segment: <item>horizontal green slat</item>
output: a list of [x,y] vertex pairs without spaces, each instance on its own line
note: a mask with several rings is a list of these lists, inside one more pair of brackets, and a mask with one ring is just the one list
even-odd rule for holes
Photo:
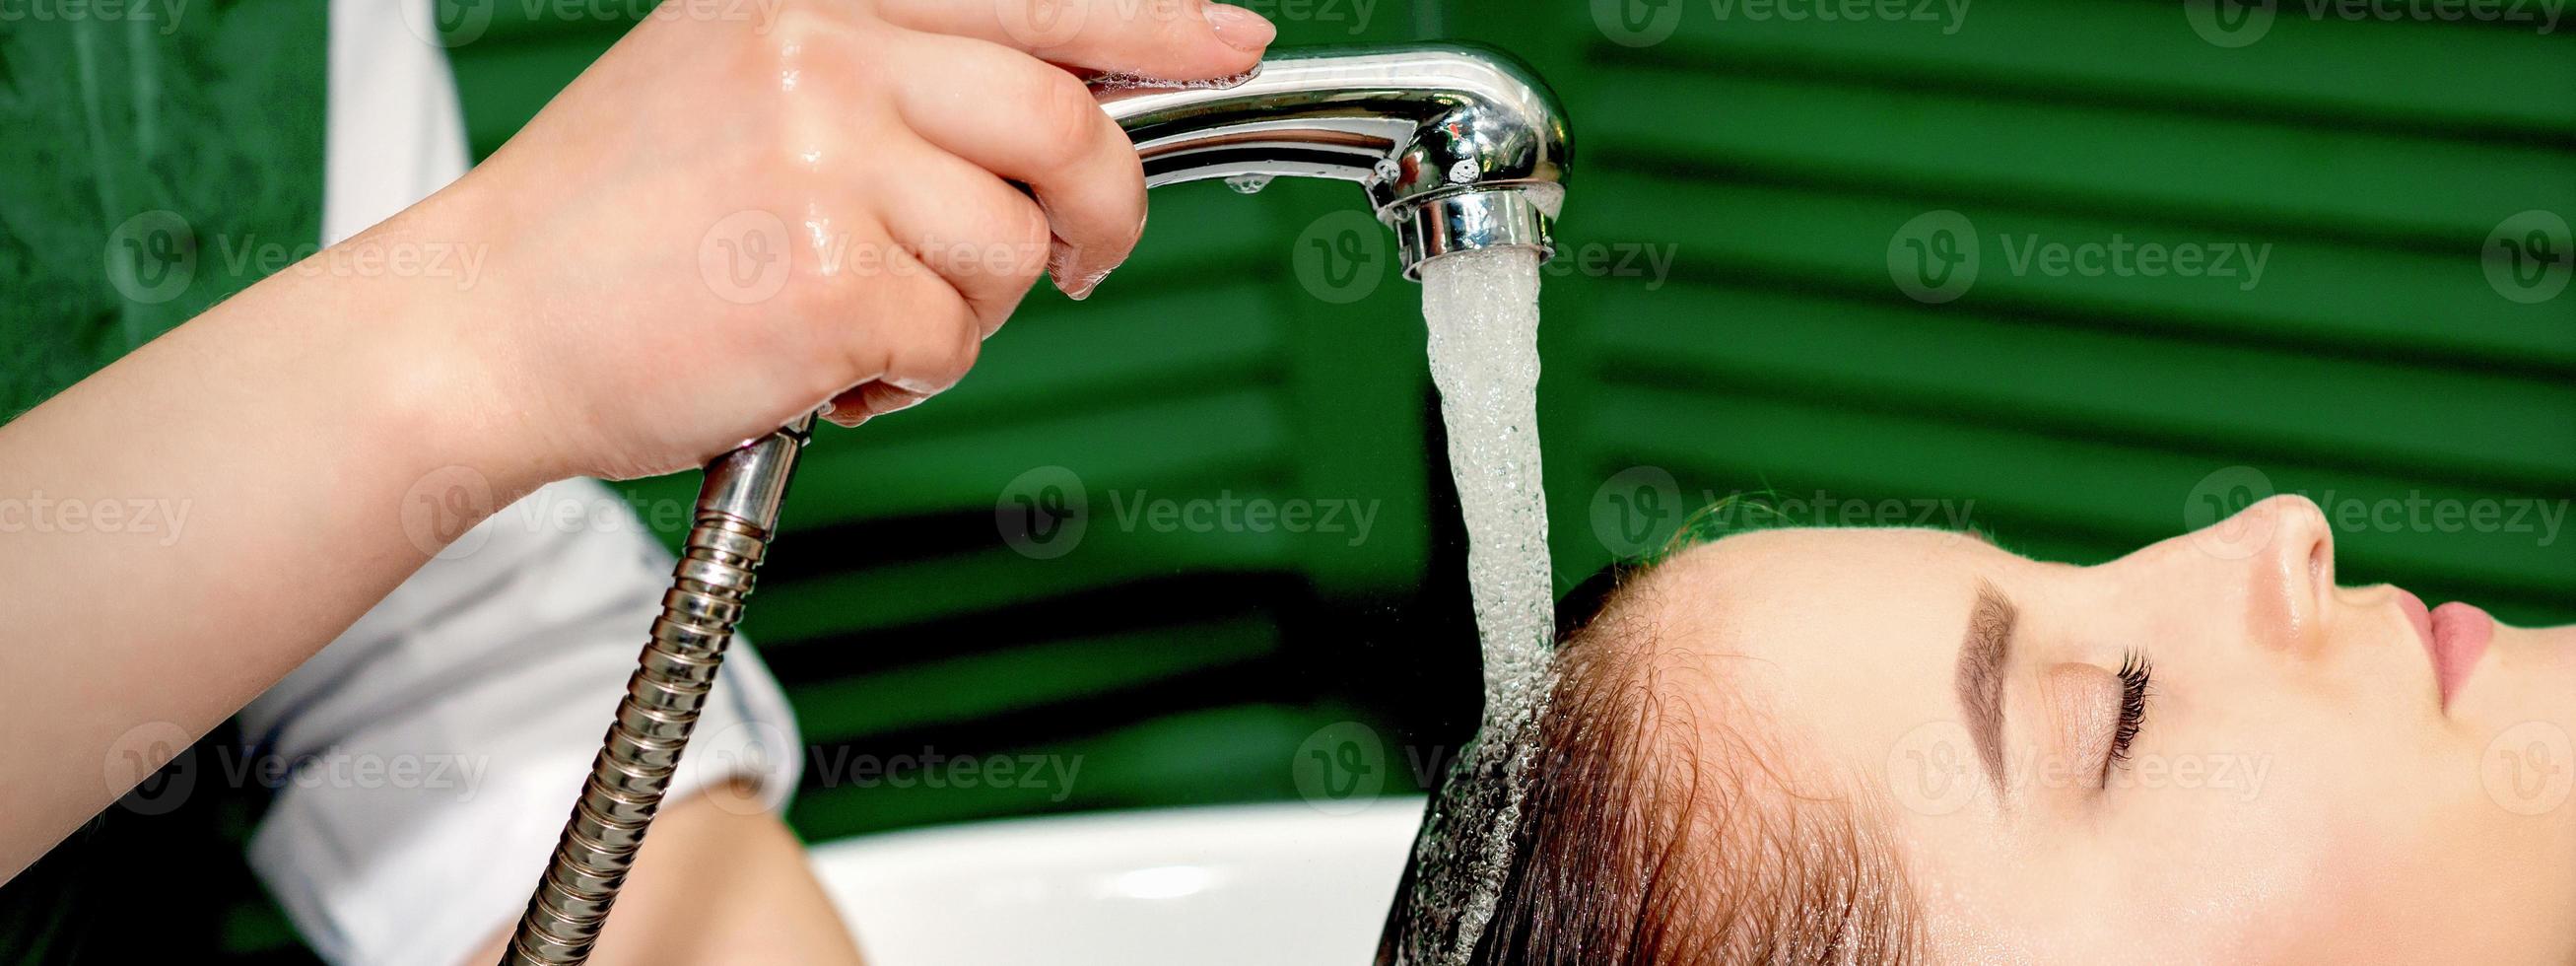
[[791,530],[869,518],[992,508],[1013,480],[1040,467],[1061,466],[1072,470],[1090,492],[1094,514],[1107,514],[1110,489],[1149,485],[1218,468],[1289,464],[1289,430],[1283,401],[1270,392],[1240,391],[1172,399],[1154,404],[1050,418],[1039,412],[1014,425],[885,442],[863,439],[864,429],[828,447],[819,442],[808,448],[782,519]]
[[[1301,742],[1321,728],[1354,716],[1348,709],[1248,705],[1177,714],[1104,734],[1017,749],[1007,753],[1046,756],[1045,780],[1002,787],[944,788],[841,784],[800,794],[788,817],[806,839],[820,839],[933,823],[1066,810],[1184,805],[1286,799],[1296,794],[1291,761]],[[1054,778],[1070,770],[1071,788],[1056,787]],[[829,763],[808,760],[809,774]],[[1410,790],[1390,786],[1389,794]]]
[[[1288,572],[1295,568],[1301,537],[1278,531],[1205,533],[1140,527],[1126,532],[1103,520],[1109,509],[1096,503],[1091,528],[1074,551],[1058,559],[1033,559],[1005,549],[891,563],[862,570],[763,587],[744,624],[747,634],[767,646],[784,646],[827,635],[861,629],[911,624],[1032,605],[1035,601],[1122,586],[1157,577]],[[1266,495],[1250,488],[1236,491],[1243,496]]]
[[[2186,3],[2089,0],[1974,0],[1960,19],[1934,22],[1717,17],[1711,4],[1686,2],[1667,49],[1645,52],[1748,67],[1787,65],[1838,76],[1905,77],[2059,99],[2105,97],[2189,104],[2220,111],[2258,107],[2299,116],[2345,117],[2410,125],[2448,125],[2576,138],[2576,60],[2566,23],[2550,35],[2531,28],[2309,20],[2304,0],[2282,0],[2271,28],[2251,45],[2229,50],[2205,41],[2186,21]],[[1638,52],[1596,39],[1596,60],[1633,59]],[[1569,19],[1592,31],[1578,11]]]
[[1074,640],[1056,641],[940,660],[849,678],[789,688],[801,730],[810,742],[847,741],[951,721],[972,720],[1081,699],[1260,658],[1277,650],[1278,629],[1266,618],[1248,616]]
[[[2463,239],[2455,257],[2262,236],[2157,221],[2073,216],[1999,203],[1961,208],[1978,233],[1979,269],[1972,288],[1945,308],[1988,311],[2039,308],[2172,333],[2312,345],[2331,351],[2362,348],[2477,364],[2543,365],[2576,375],[2576,323],[2563,299],[2525,305],[2506,300],[2489,285],[2476,260],[2480,238]],[[1819,190],[1595,170],[1585,183],[1592,188],[1564,240],[1669,244],[1682,267],[1730,278],[1774,279],[1872,297],[1903,298],[1889,273],[1889,249],[1899,230],[1925,211],[1951,207],[1939,198],[1900,199]],[[2115,236],[2133,244],[2272,245],[2261,279],[2247,289],[2250,276],[2051,276],[2033,264],[2016,275],[2013,258],[2032,241],[2064,244],[2111,243]]]
[[1722,287],[1677,284],[1656,292],[1621,286],[1601,293],[1598,333],[1607,344],[1612,368],[1661,367],[1702,375],[1712,384],[1795,383],[1820,391],[1910,405],[1937,406],[2005,423],[2033,413],[2108,440],[2141,434],[2198,439],[2213,449],[2329,459],[2354,453],[2438,475],[2513,479],[2541,489],[2576,480],[2576,420],[2497,421],[2491,413],[2576,413],[2576,384],[2214,344],[2177,343],[2107,326],[2093,330],[2022,324],[1947,307],[1940,311],[1901,303],[1864,303]]
[[943,435],[965,427],[1001,427],[1030,423],[1106,395],[1156,397],[1241,388],[1247,375],[1284,368],[1288,320],[1279,309],[1276,287],[1254,279],[1187,287],[1168,287],[1084,306],[1082,311],[1055,309],[1018,315],[988,341],[973,371],[954,388],[922,406],[870,428],[882,436]]
[[[2383,132],[2300,129],[2257,120],[2202,117],[2079,103],[2002,100],[1970,94],[1820,81],[1611,68],[1599,81],[1613,89],[1658,91],[1657,98],[1605,99],[1584,116],[1585,132],[1628,152],[1666,152],[1794,178],[1840,180],[1868,190],[1911,190],[2054,199],[2070,205],[2198,220],[2372,236],[2402,236],[2436,244],[2460,241],[2470,253],[2502,219],[2529,209],[2576,211],[2576,150],[2453,141]],[[1673,125],[1669,104],[1713,104],[1711,123]]]

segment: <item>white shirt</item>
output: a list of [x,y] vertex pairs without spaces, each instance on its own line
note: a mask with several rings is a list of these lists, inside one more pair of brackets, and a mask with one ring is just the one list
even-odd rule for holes
[[[671,560],[617,494],[594,481],[574,480],[549,486],[492,516],[419,571],[315,657],[245,708],[239,720],[254,753],[294,768],[266,774],[279,790],[250,845],[250,862],[313,948],[330,963],[451,966],[516,920],[532,890],[609,724],[670,578]],[[461,110],[431,19],[431,0],[331,0],[323,242],[336,244],[461,177],[468,164]],[[758,780],[772,809],[783,806],[801,766],[793,719],[776,682],[744,643],[735,642],[670,791],[670,802],[736,776]]]

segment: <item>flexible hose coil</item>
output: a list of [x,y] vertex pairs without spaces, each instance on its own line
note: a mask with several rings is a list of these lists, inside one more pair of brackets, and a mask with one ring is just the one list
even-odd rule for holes
[[590,956],[618,890],[632,866],[650,822],[663,799],[732,638],[771,533],[729,514],[702,511],[687,537],[670,588],[578,801],[502,961],[507,966],[578,966]]

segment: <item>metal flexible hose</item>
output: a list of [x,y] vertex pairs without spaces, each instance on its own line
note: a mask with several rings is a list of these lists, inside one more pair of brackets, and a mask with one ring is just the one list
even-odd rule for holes
[[578,966],[587,960],[672,779],[731,641],[775,525],[778,506],[811,418],[736,450],[709,465],[696,516],[646,644],[576,804],[502,959],[503,966]]

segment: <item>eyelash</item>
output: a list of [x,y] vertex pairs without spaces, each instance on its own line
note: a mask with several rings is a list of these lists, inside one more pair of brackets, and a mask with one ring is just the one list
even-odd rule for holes
[[2109,772],[2129,760],[2129,750],[2144,721],[2151,690],[2152,664],[2141,652],[2131,651],[2126,653],[2116,675],[2122,685],[2122,696],[2109,754],[2105,760],[2103,772],[2106,786]]

